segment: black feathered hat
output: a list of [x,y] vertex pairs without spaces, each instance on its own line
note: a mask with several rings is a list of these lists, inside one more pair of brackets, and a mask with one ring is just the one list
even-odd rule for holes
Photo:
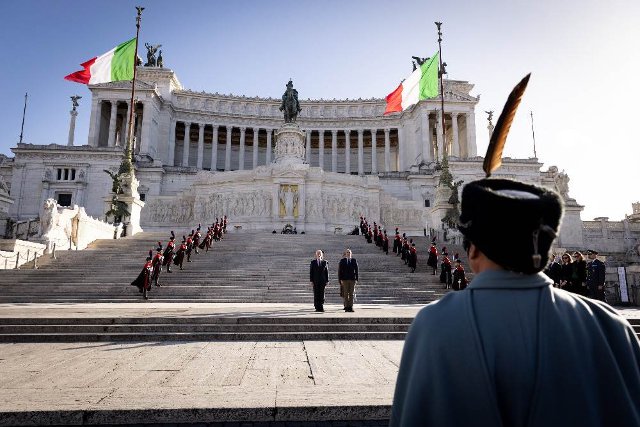
[[159,240],[158,243],[157,241],[158,245],[156,249],[157,252],[161,252],[163,248],[162,244]]
[[151,250],[149,250],[148,257],[147,256],[147,261],[151,260],[153,256],[153,251]]
[[171,239],[175,239],[175,235],[174,231],[171,231]]
[[490,259],[506,269],[527,274],[533,274],[540,271],[547,265],[550,248],[558,230],[563,210],[560,196],[552,190],[507,179],[481,179],[465,185],[462,192],[461,211],[458,228],[467,240],[472,243]]

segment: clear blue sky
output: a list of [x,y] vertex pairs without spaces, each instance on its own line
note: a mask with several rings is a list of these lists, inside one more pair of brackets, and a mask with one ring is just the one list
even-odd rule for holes
[[471,94],[482,94],[476,113],[478,152],[484,154],[488,141],[484,110],[500,111],[511,87],[529,71],[533,76],[504,151],[506,156],[524,158],[533,156],[529,111],[533,109],[538,157],[546,166],[556,165],[571,175],[570,195],[586,206],[582,219],[604,216],[619,220],[631,211],[631,202],[640,200],[640,139],[636,124],[640,121],[638,72],[640,68],[640,0],[440,1],[336,0],[138,1],[115,0],[82,2],[65,0],[45,1],[25,0],[2,2],[0,37],[3,66],[0,75],[0,153],[8,155],[19,139],[24,93],[30,93],[23,141],[36,144],[67,143],[71,94],[81,95],[75,143],[86,144],[91,95],[85,86],[63,80],[64,75],[80,69],[79,63],[104,52],[135,35],[135,4],[145,5],[140,41],[162,45],[165,66],[175,71],[185,88],[201,91],[279,97],[288,78],[292,77],[302,98],[384,98],[411,70],[410,55],[430,56],[437,50],[436,20],[443,21],[443,58],[448,64],[449,78],[469,81],[476,85]]

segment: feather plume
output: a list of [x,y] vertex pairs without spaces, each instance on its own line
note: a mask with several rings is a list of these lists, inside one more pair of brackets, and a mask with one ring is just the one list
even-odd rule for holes
[[501,166],[502,162],[502,156],[507,137],[516,112],[528,83],[530,76],[530,72],[517,84],[511,92],[499,117],[494,130],[484,159],[483,168],[487,178],[491,176],[491,173]]

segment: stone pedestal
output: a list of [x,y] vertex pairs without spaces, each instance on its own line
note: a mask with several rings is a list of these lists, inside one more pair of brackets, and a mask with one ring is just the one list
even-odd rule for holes
[[452,208],[452,205],[448,203],[448,201],[451,195],[451,190],[449,187],[442,185],[438,185],[435,196],[434,205],[430,212],[431,216],[431,227],[437,230],[442,230],[442,220],[446,215],[448,210]]
[[300,165],[304,164],[305,158],[305,135],[296,123],[285,123],[276,133],[276,142],[274,150],[274,163],[282,166],[293,165]]
[[579,205],[574,199],[565,199],[565,204],[563,216],[559,231],[559,237],[555,243],[563,247],[578,248],[583,248],[584,246],[583,229],[581,217],[583,206]]
[[141,210],[146,205],[139,198],[135,198],[130,196],[120,195],[119,200],[127,204],[130,215],[127,222],[127,235],[132,236],[141,232],[144,232],[140,225],[141,214]]

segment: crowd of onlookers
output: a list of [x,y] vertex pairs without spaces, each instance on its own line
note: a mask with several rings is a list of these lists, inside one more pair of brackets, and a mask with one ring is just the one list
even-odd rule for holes
[[554,282],[554,286],[561,288],[567,291],[600,300],[604,300],[605,266],[603,262],[597,259],[598,252],[591,249],[587,251],[587,259],[580,251],[567,252],[560,254],[552,253],[552,260],[543,272]]

